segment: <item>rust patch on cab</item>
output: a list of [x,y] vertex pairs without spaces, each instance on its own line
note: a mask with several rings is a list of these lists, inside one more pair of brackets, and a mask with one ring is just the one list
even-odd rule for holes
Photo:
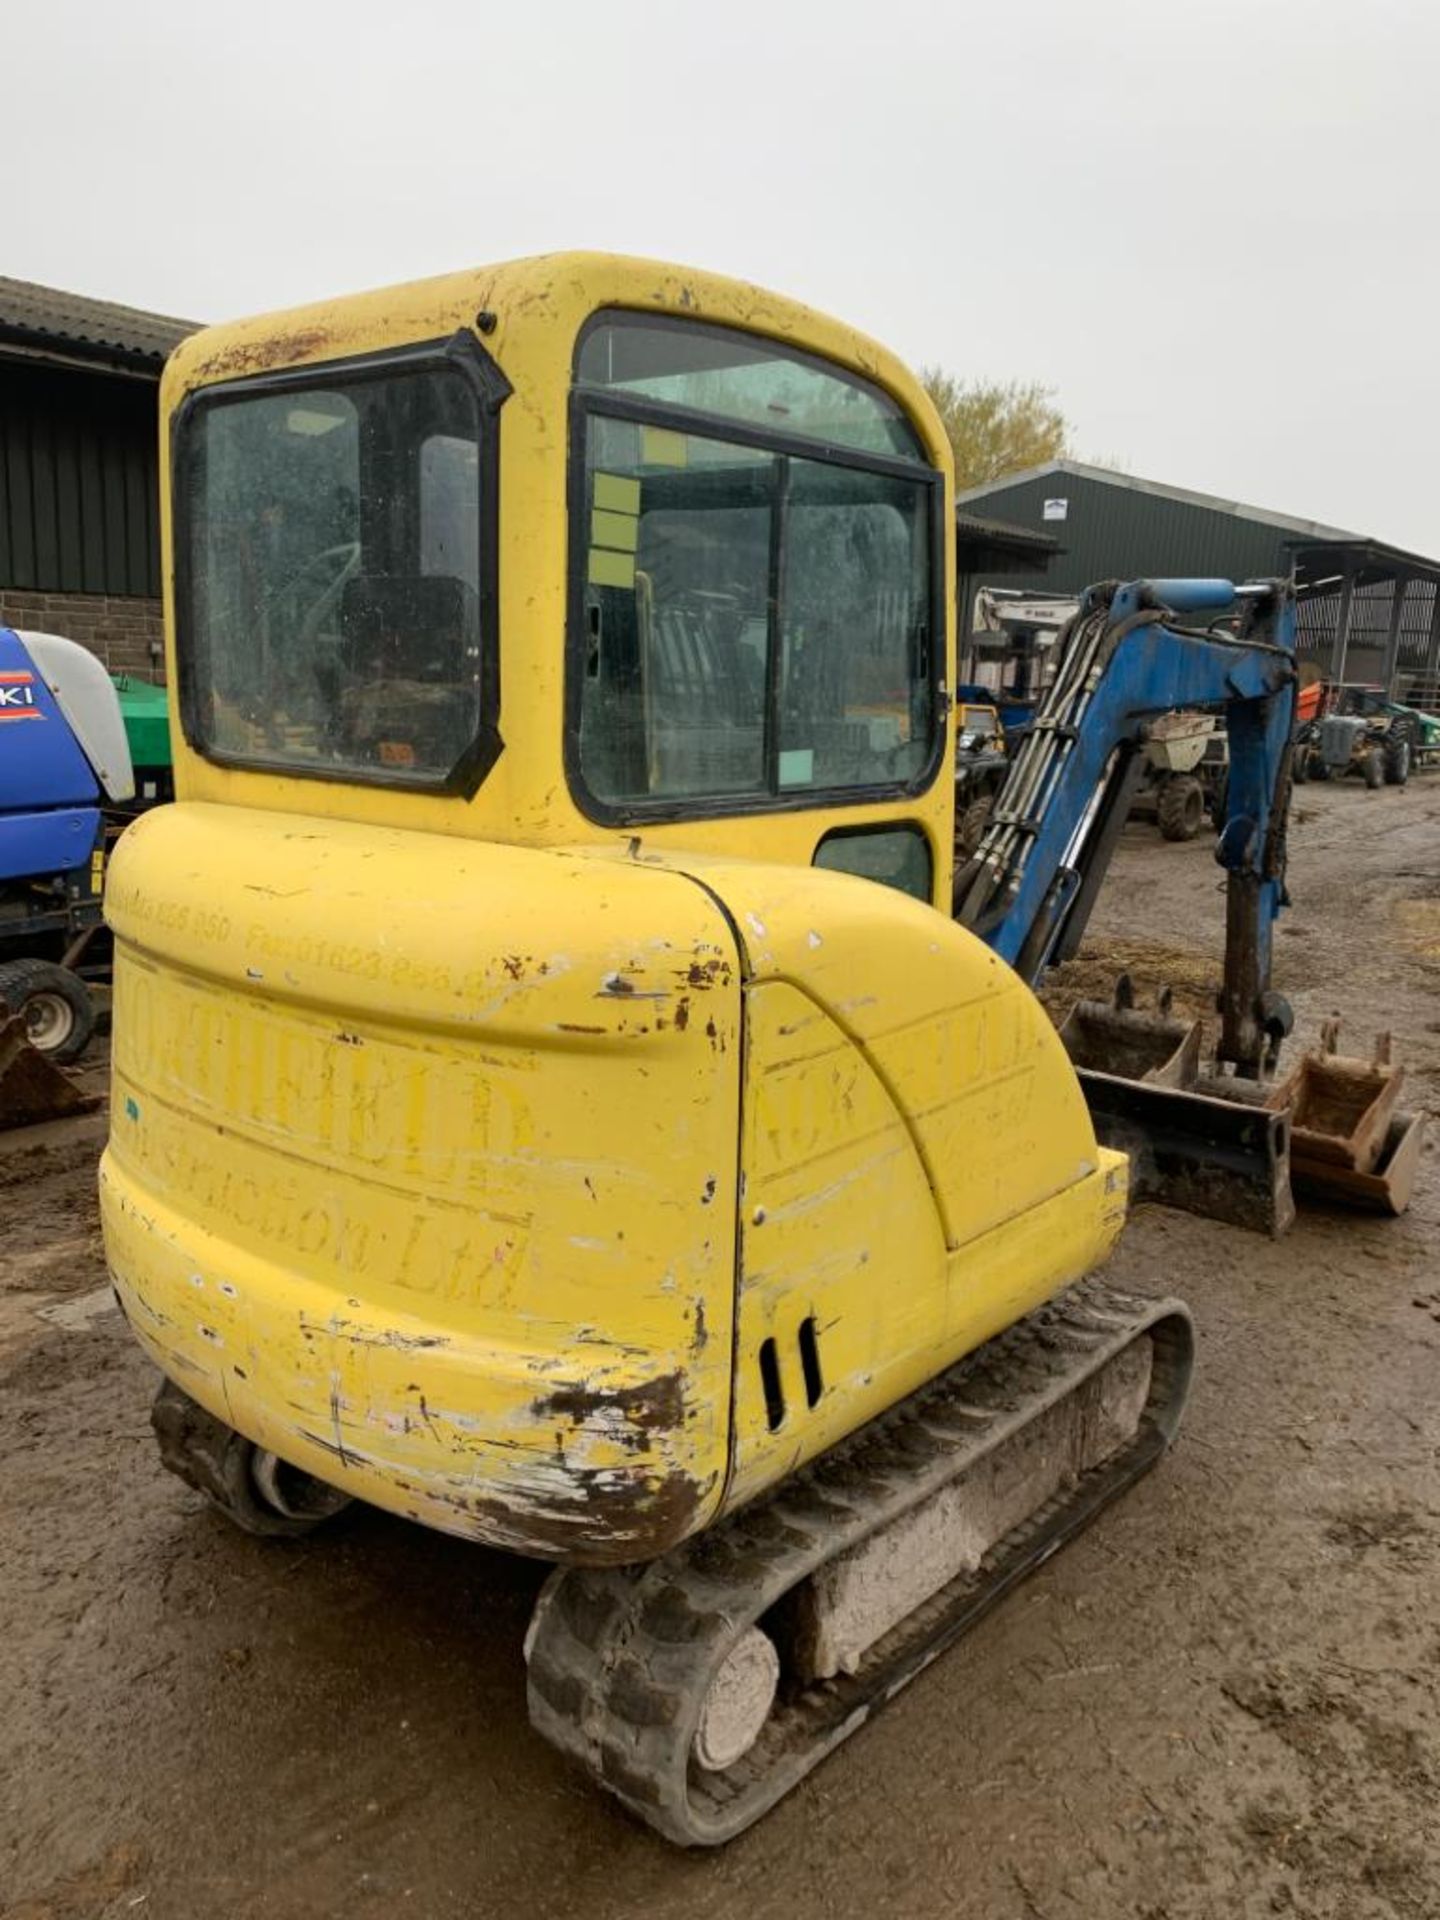
[[336,343],[332,329],[316,327],[307,330],[287,332],[250,341],[235,341],[198,362],[194,370],[196,377],[203,381],[237,379],[321,357],[324,349]]

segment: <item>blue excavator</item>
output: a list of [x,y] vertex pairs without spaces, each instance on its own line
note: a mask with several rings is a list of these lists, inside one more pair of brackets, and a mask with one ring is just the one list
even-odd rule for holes
[[1295,604],[1288,582],[1203,579],[1101,584],[1090,589],[1057,643],[1058,669],[998,795],[978,851],[955,876],[955,914],[1035,987],[1048,967],[1075,956],[1143,771],[1146,723],[1170,710],[1208,707],[1224,714],[1232,773],[1215,856],[1227,875],[1226,939],[1218,1043],[1207,1072],[1200,1058],[1200,1031],[1170,1018],[1168,1009],[1139,1013],[1123,985],[1113,1007],[1088,1003],[1061,1029],[1101,1139],[1130,1153],[1132,1193],[1270,1232],[1281,1233],[1293,1218],[1285,1116],[1264,1103],[1264,1087],[1293,1023],[1290,1007],[1270,985],[1273,924],[1283,907],[1295,692]]
[[1130,982],[1122,977],[1110,1002],[1080,1001],[1060,1029],[1100,1140],[1129,1154],[1131,1194],[1278,1236],[1294,1219],[1296,1197],[1396,1215],[1409,1204],[1426,1117],[1398,1109],[1403,1078],[1383,1035],[1373,1061],[1339,1055],[1331,1022],[1319,1048],[1279,1075],[1280,1050],[1293,1025],[1292,1009],[1271,984],[1272,929],[1285,904],[1288,812],[1295,757],[1295,603],[1287,581],[1160,580],[1093,586],[1057,641],[1059,668],[996,798],[981,845],[955,876],[955,914],[1036,988],[1046,968],[1074,957],[1144,768],[1146,727],[1164,712],[1200,708],[1224,715],[1230,770],[1215,855],[1226,876],[1226,931],[1215,1046],[1205,1054],[1203,1022],[1175,1017],[1166,991],[1148,1011],[1136,1008]]

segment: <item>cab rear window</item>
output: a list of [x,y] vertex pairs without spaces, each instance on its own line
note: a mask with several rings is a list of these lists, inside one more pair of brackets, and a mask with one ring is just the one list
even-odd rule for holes
[[218,760],[318,777],[446,788],[471,783],[493,739],[496,704],[493,621],[493,395],[460,353],[433,350],[399,363],[338,365],[269,382],[206,390],[190,403],[177,428],[177,497],[183,710],[193,745]]

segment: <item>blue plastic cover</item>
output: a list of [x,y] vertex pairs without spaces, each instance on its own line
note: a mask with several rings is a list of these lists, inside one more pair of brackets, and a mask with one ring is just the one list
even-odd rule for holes
[[[51,809],[44,812],[0,814],[0,882],[30,879],[45,881],[87,865],[96,842],[100,816],[98,809]],[[0,755],[6,749],[0,739]]]
[[99,788],[89,763],[19,637],[11,630],[0,626],[0,881],[51,877],[87,863],[100,827]]
[[0,626],[0,815],[37,812],[51,808],[94,806],[99,800],[99,789],[91,767],[17,633]]

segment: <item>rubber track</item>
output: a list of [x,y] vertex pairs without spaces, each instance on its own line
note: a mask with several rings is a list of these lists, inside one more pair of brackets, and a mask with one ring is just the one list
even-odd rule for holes
[[[654,1562],[636,1567],[557,1570],[542,1592],[526,1643],[530,1716],[534,1726],[651,1826],[681,1845],[718,1845],[752,1824],[885,1702],[1158,1459],[1176,1430],[1188,1388],[1194,1344],[1188,1311],[1176,1300],[1141,1300],[1089,1281],[1021,1321],[754,1504]],[[1150,1398],[1133,1441],[1011,1531],[974,1573],[960,1575],[870,1650],[858,1673],[783,1691],[751,1752],[724,1774],[705,1773],[690,1761],[692,1742],[710,1680],[738,1638],[809,1574],[928,1497],[1148,1333],[1155,1346]]]

